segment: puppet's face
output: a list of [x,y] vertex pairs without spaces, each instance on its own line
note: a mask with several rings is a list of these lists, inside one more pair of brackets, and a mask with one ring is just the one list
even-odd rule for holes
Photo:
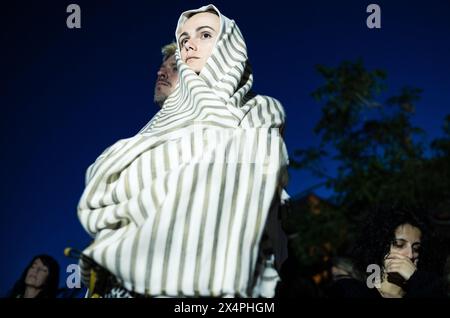
[[203,12],[194,15],[187,20],[181,28],[178,40],[178,44],[180,48],[182,60],[194,71],[199,74],[202,69],[211,55],[215,45],[220,29],[220,18],[215,14],[207,12]]

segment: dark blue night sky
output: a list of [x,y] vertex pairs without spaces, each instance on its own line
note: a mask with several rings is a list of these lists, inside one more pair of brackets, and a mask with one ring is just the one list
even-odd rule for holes
[[[1,255],[0,296],[7,292],[34,254],[47,253],[57,258],[61,265],[61,286],[66,281],[66,265],[75,262],[63,256],[63,249],[68,246],[82,248],[91,241],[78,222],[76,211],[77,203],[83,189],[85,170],[105,148],[117,140],[134,135],[158,110],[152,101],[155,76],[161,60],[160,47],[174,38],[175,25],[181,12],[204,5],[209,1],[105,1],[26,1],[21,0],[2,5],[0,65],[1,120]],[[405,1],[324,1],[283,1],[264,2],[223,0],[213,2],[225,16],[235,19],[246,40],[254,74],[254,88],[258,93],[272,96],[283,102],[287,115],[286,143],[290,153],[295,149],[317,144],[318,138],[311,131],[320,117],[320,106],[309,95],[323,82],[313,67],[317,64],[336,66],[340,61],[362,58],[369,69],[380,68],[388,72],[388,93],[395,94],[405,85],[416,86],[424,90],[412,122],[427,132],[426,142],[440,135],[444,117],[450,110],[450,0]],[[292,171],[289,192],[294,196],[319,182],[309,174]],[[381,6],[381,29],[368,29],[366,25],[366,6],[375,2]],[[66,8],[71,2],[81,6],[81,29],[67,29],[66,24]],[[326,197],[330,195],[327,189],[318,189],[317,194]]]

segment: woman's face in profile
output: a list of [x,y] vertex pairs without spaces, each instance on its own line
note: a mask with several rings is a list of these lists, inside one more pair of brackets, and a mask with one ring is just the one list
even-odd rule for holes
[[419,259],[421,243],[421,236],[422,234],[420,229],[416,227],[409,224],[404,224],[397,227],[395,231],[395,238],[391,244],[389,253],[395,252],[403,255],[409,258],[416,266]]
[[27,273],[25,280],[25,285],[30,286],[37,288],[41,288],[47,280],[49,273],[48,267],[44,265],[40,258],[36,259],[28,270]]
[[180,46],[181,58],[192,70],[199,74],[202,69],[211,55],[216,42],[216,40],[220,30],[220,18],[215,14],[207,12],[203,12],[194,15],[188,19],[180,29],[180,35],[178,39],[178,45]]

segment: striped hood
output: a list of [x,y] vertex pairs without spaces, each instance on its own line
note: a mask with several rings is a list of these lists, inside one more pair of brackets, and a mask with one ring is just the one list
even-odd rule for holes
[[[110,271],[129,290],[153,296],[222,296],[227,295],[244,297],[254,295],[258,275],[257,264],[263,264],[260,247],[264,230],[267,226],[270,214],[276,214],[282,190],[287,182],[287,153],[282,137],[284,113],[281,103],[270,97],[253,94],[251,90],[253,78],[248,61],[245,43],[236,23],[223,15],[212,5],[181,14],[178,24],[177,31],[190,14],[212,8],[220,14],[221,30],[214,49],[206,65],[198,76],[181,61],[179,48],[176,55],[179,72],[179,82],[174,92],[169,96],[161,109],[139,133],[131,138],[120,140],[105,150],[86,171],[86,186],[78,204],[78,216],[82,225],[95,241],[82,252]],[[89,264],[81,261],[83,281],[88,282]]]
[[[150,134],[179,128],[194,124],[211,125],[226,128],[238,127],[247,113],[254,107],[262,103],[270,102],[279,105],[277,101],[269,97],[255,99],[256,95],[251,90],[253,82],[253,76],[247,53],[245,41],[236,23],[226,17],[213,5],[208,5],[195,10],[186,11],[180,16],[176,31],[177,44],[181,27],[192,14],[214,9],[220,16],[220,29],[214,49],[205,66],[198,75],[181,60],[180,47],[176,50],[176,58],[179,75],[179,83],[160,111],[148,125],[142,129],[141,133]],[[279,106],[280,116],[284,116],[283,109]]]

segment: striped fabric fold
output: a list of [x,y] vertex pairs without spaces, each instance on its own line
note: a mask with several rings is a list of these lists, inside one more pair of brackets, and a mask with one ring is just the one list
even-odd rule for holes
[[[83,252],[115,275],[125,288],[138,293],[153,296],[189,297],[252,296],[258,280],[257,265],[260,261],[261,243],[270,213],[276,214],[282,191],[287,183],[288,156],[282,136],[285,114],[282,105],[271,97],[257,95],[251,91],[253,79],[244,39],[235,22],[225,17],[213,5],[183,13],[178,21],[177,31],[191,14],[212,9],[219,13],[221,24],[220,34],[212,54],[199,76],[181,61],[179,49],[175,55],[179,72],[179,83],[160,111],[133,137],[120,140],[105,150],[86,171],[86,186],[78,204],[78,217],[84,228],[95,240]],[[80,261],[83,277],[89,272],[89,264]]]

